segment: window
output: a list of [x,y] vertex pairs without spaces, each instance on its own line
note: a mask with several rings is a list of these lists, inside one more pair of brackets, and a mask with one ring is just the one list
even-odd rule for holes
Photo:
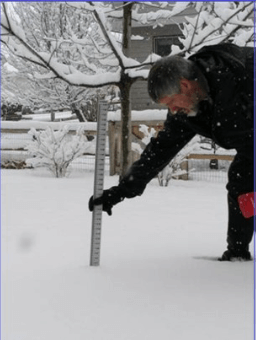
[[169,55],[171,52],[171,46],[174,44],[179,46],[182,47],[182,45],[178,38],[178,36],[164,36],[162,37],[154,37],[154,45],[153,50],[154,52],[162,57]]

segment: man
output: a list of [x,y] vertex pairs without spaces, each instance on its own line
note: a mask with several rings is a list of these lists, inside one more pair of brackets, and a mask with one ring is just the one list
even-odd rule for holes
[[228,218],[227,247],[220,260],[229,261],[237,259],[250,260],[249,244],[252,240],[254,227],[253,217],[245,218],[239,209],[238,197],[242,194],[253,192],[254,188],[253,153],[254,149],[253,106],[254,49],[247,47],[241,47],[231,44],[220,44],[205,47],[187,59],[177,56],[163,58],[156,62],[150,71],[148,81],[148,90],[151,97],[155,102],[165,105],[169,110],[164,128],[146,147],[139,160],[134,163],[121,181],[119,185],[104,191],[102,197],[95,199],[91,198],[89,202],[89,210],[93,210],[94,205],[103,204],[103,210],[110,215],[112,207],[125,198],[131,198],[142,194],[148,182],[158,174],[183,147],[197,134],[210,138],[220,146],[227,149],[236,149],[237,153],[229,169],[227,189],[228,193]]

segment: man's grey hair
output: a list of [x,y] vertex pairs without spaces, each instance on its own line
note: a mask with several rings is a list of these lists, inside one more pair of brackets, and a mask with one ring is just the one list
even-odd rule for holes
[[153,101],[158,102],[163,97],[167,95],[171,95],[176,94],[180,92],[180,80],[183,78],[189,80],[193,80],[198,82],[200,87],[206,91],[207,94],[208,90],[208,85],[206,79],[200,70],[195,63],[191,61],[180,56],[168,56],[160,59],[154,64],[149,73],[148,82],[148,92]]

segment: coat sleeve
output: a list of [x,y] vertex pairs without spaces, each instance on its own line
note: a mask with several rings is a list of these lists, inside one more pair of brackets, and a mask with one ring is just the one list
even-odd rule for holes
[[183,123],[181,117],[168,115],[168,117],[165,123],[163,130],[159,132],[157,138],[151,138],[151,140],[141,155],[140,159],[134,163],[120,182],[119,187],[124,197],[131,198],[142,194],[148,182],[150,182],[175,156],[195,135],[195,132]]

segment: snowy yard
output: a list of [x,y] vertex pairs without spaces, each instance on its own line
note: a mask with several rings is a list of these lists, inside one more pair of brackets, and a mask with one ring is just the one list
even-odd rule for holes
[[[168,187],[159,187],[157,180],[152,180],[142,197],[125,201],[113,208],[113,216],[104,215],[100,267],[89,267],[91,228],[91,215],[86,206],[93,189],[93,173],[72,172],[69,178],[57,179],[41,171],[24,170],[20,171],[2,170],[1,174],[2,200],[1,210],[2,242],[2,340],[170,340],[249,340],[254,338],[254,263],[221,263],[215,260],[225,249],[227,212],[225,184],[190,181],[172,181]],[[105,188],[117,184],[118,178],[105,176]]]

